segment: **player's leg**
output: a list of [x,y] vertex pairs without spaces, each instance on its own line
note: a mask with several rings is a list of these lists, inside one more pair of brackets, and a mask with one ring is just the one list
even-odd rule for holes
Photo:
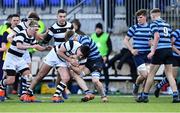
[[[32,63],[31,58],[29,51],[26,51],[23,55],[22,57],[27,64],[29,69],[30,71],[31,69],[31,61]],[[23,73],[17,73],[21,75],[18,76],[22,76],[20,79],[20,93],[19,91],[20,96],[23,95],[23,91],[24,85],[22,84],[26,81],[22,75],[21,74]]]
[[22,77],[21,81],[22,79],[21,83],[22,81],[22,87],[21,85],[22,89],[22,93],[20,97],[20,100],[23,101],[29,101],[27,102],[35,101],[35,98],[32,94],[30,98],[29,95],[27,98],[27,94],[28,88],[29,88],[32,81],[32,75],[29,69],[30,68],[26,68],[20,71],[20,72],[22,76],[21,79]]
[[136,82],[133,87],[133,95],[136,97],[138,94],[139,87],[141,83],[143,83],[146,78],[147,78],[148,72],[147,68],[145,64],[145,63],[142,64],[137,67],[137,68],[139,75],[136,80]]
[[5,93],[7,85],[12,85],[15,81],[16,71],[14,70],[5,70],[7,74],[6,77],[3,78],[0,82],[0,101],[4,101],[5,97]]
[[[160,89],[166,84],[170,82],[168,81],[167,77],[164,77],[163,80],[162,80],[157,84],[156,84],[155,88],[155,92],[154,93],[155,97],[159,97]],[[180,65],[180,58],[179,57],[175,57],[175,55],[172,59],[173,67],[173,75],[175,79],[178,73],[178,68]]]
[[103,86],[102,81],[101,83],[98,76],[97,78],[97,74],[99,76],[100,73],[98,72],[93,72],[91,73],[92,75],[92,82],[94,83],[96,88],[101,96],[101,98],[103,102],[107,102],[108,100],[106,95],[105,90]]
[[148,102],[148,93],[154,80],[154,77],[156,73],[159,68],[159,65],[150,64],[150,69],[146,82],[145,86],[144,91],[140,97],[138,97],[136,101],[139,102]]
[[[68,99],[69,98],[68,95],[70,92],[68,88],[66,87],[62,94],[62,96],[64,99]],[[61,79],[61,77],[58,72],[57,75],[58,73],[56,81],[56,86],[60,83]]]
[[40,82],[38,81],[41,81],[49,72],[52,68],[53,67],[45,63],[43,63],[42,66],[41,66],[39,71],[35,78],[33,80],[29,88],[32,90],[34,89],[36,84]]
[[22,93],[20,97],[20,100],[23,100],[24,95],[27,93],[27,90],[30,85],[30,84],[32,80],[32,76],[30,71],[29,66],[25,60],[23,59],[25,58],[21,58],[21,62],[20,60],[17,64],[17,68],[16,71],[20,73],[21,73],[21,79],[22,77],[21,82],[22,84],[21,85]]
[[13,84],[15,82],[16,70],[16,59],[12,58],[14,57],[8,56],[7,56],[3,66],[3,69],[5,72],[4,78],[0,81],[0,101],[4,101],[5,95],[6,86],[9,85]]
[[92,82],[93,82],[98,91],[101,96],[101,98],[103,102],[107,102],[108,100],[106,95],[105,90],[102,83],[101,83],[99,79],[101,75],[101,70],[102,72],[103,66],[104,64],[102,63],[104,63],[102,59],[103,58],[98,58],[94,60],[88,60],[86,63],[86,67],[90,70],[92,78]]
[[172,65],[171,64],[167,64],[166,66],[165,64],[165,70],[166,76],[169,82],[171,88],[173,92],[173,101],[171,102],[175,103],[179,103],[180,101],[178,96],[178,92],[176,83],[172,73],[173,73],[172,70]]
[[133,86],[133,94],[136,98],[137,97],[140,84],[144,82],[144,81],[147,77],[148,73],[148,67],[146,63],[150,62],[149,61],[147,57],[147,54],[139,54],[135,56],[133,56],[137,69],[139,75],[136,80],[135,84]]
[[13,88],[11,92],[13,94],[18,94],[18,91],[19,87],[18,89],[19,83],[19,78],[20,76],[17,72],[16,74],[15,81],[13,85]]
[[70,79],[69,71],[67,67],[60,66],[57,70],[58,70],[59,75],[61,76],[61,80],[58,85],[57,84],[56,90],[52,98],[52,101],[55,102],[59,103],[60,102],[64,102],[62,98],[62,94],[67,86],[66,84],[67,84]]
[[[85,95],[81,100],[82,102],[86,102],[95,98],[95,94],[94,96],[87,86],[85,82],[82,78],[84,76],[89,73],[89,70],[88,69],[84,67],[79,70],[80,71],[82,71],[78,73],[77,70],[75,69],[71,66],[70,73],[71,75],[75,80],[78,84],[79,86],[83,91]],[[76,72],[73,71],[73,69],[76,70]]]
[[[164,77],[156,86],[155,93],[154,91],[155,97],[159,97],[159,93],[161,88],[166,84],[170,82],[168,81],[167,77]],[[175,79],[178,73],[178,67],[174,67],[172,68],[173,70],[173,76]]]
[[31,98],[22,98],[23,101],[28,101],[32,98],[31,97],[33,97],[33,91],[37,83],[39,83],[48,73],[52,67],[52,66],[47,65],[49,64],[43,63],[42,66],[41,66],[39,71],[35,78],[33,79],[28,89],[27,90],[26,95],[25,93],[26,97],[30,97]]

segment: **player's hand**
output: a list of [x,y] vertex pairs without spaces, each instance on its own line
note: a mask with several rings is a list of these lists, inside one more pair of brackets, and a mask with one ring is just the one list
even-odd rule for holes
[[131,52],[134,56],[137,55],[138,55],[138,50],[134,49],[132,49]]
[[13,37],[10,37],[6,40],[8,40],[8,42],[12,43],[13,39]]
[[45,47],[45,50],[50,51],[53,47],[49,45]]
[[70,64],[76,67],[79,66],[79,63],[77,59],[73,59],[73,57],[70,62]]
[[77,55],[70,55],[70,58],[77,59]]
[[153,46],[153,40],[149,40],[148,44],[149,44],[150,47]]
[[154,52],[150,52],[147,57],[148,59],[152,59],[152,58],[154,54]]
[[40,51],[43,51],[47,48],[39,45],[40,44],[36,44],[31,47],[34,48]]
[[107,61],[107,57],[105,55],[103,58],[104,63],[108,62]]
[[36,33],[35,35],[35,39],[39,41],[44,39],[42,35],[43,34]]

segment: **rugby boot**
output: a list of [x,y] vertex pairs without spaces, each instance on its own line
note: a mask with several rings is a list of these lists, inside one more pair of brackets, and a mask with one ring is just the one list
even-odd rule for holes
[[108,100],[107,96],[102,96],[104,97],[101,97],[102,102],[108,102]]
[[63,103],[64,101],[61,96],[54,96],[51,98],[52,102],[57,103]]
[[94,99],[95,97],[95,95],[90,93],[86,94],[81,100],[81,102],[86,102]]

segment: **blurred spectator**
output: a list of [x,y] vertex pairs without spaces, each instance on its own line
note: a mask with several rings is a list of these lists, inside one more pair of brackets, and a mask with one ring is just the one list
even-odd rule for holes
[[[3,57],[2,61],[3,59],[3,63],[6,57],[6,52],[9,48],[11,44],[12,43],[7,40],[7,36],[12,32],[13,32],[13,28],[17,26],[19,24],[20,20],[20,16],[16,14],[12,14],[11,16],[10,23],[11,26],[3,33],[2,42],[1,46],[7,49],[5,51],[4,49]],[[19,74],[17,74],[15,80],[14,84],[13,85],[13,91],[12,89],[13,94],[16,94],[17,93],[19,78]]]
[[[132,77],[132,81],[134,84],[138,75],[137,74],[137,70],[133,59],[133,55],[131,53],[127,48],[123,48],[120,52],[120,53],[116,55],[111,59],[110,58],[108,68],[112,66],[113,70],[114,68],[116,72],[117,71],[115,67],[115,61],[116,63],[118,59],[119,61],[119,62],[117,66],[118,69],[121,69],[124,63],[127,63],[129,65],[130,69],[131,77]],[[118,72],[114,73],[117,74],[117,73]]]
[[40,26],[38,32],[39,33],[41,34],[45,32],[46,31],[46,27],[44,22],[40,19],[38,22],[39,26]]
[[1,26],[0,24],[0,80],[2,80],[3,74],[2,65],[3,67],[3,61],[2,56],[3,58],[3,53],[6,49],[3,45],[2,47],[2,43],[3,33],[11,26],[10,22],[12,17],[12,15],[9,15],[6,20]]
[[74,19],[72,22],[73,26],[74,29],[77,34],[81,35],[85,35],[85,33],[84,32],[80,30],[81,26],[81,24],[79,20],[78,19]]
[[107,64],[108,66],[108,57],[112,50],[112,45],[110,37],[110,35],[104,32],[103,31],[103,25],[101,23],[97,23],[95,27],[95,33],[92,34],[91,37],[94,42],[95,42],[102,57],[105,64],[103,71],[104,73],[105,78],[106,92],[108,92],[109,78]]

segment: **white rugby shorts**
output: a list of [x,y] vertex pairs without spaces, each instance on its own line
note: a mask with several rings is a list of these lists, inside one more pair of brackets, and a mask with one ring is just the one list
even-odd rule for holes
[[55,67],[67,67],[67,65],[66,61],[63,61],[59,59],[54,49],[55,48],[51,49],[51,50],[44,59],[43,62],[50,66]]

